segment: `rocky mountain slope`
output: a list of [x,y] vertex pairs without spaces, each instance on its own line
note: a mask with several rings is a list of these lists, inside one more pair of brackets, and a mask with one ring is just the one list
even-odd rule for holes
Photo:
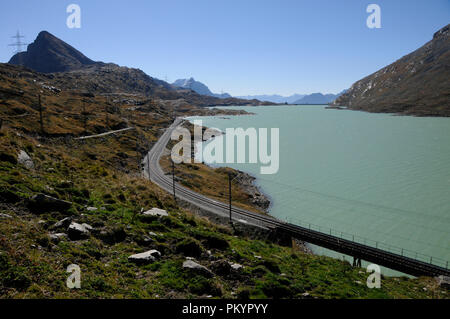
[[450,116],[450,26],[449,24],[434,34],[433,39],[420,48],[395,62],[353,84],[349,91],[334,101],[331,105],[338,106],[346,106],[351,109],[375,112],[397,113],[422,116]]
[[197,81],[193,78],[192,77],[188,79],[179,79],[175,81],[175,82],[171,84],[176,87],[180,87],[184,89],[190,89],[198,93],[198,94],[211,96],[221,98],[229,98],[232,96],[227,93],[218,94],[211,92],[209,88],[204,84],[201,82]]
[[41,31],[34,42],[28,46],[27,51],[18,53],[11,58],[9,64],[22,65],[39,72],[44,73],[63,72],[78,69],[84,66],[93,65],[96,63],[71,46],[46,31]]
[[[66,43],[46,31],[42,31],[33,43],[28,46],[28,50],[12,57],[8,64],[21,65],[38,72],[49,74],[56,84],[65,89],[85,90],[93,94],[140,94],[150,98],[176,101],[177,105],[211,106],[220,105],[261,105],[260,101],[254,100],[250,101],[232,98],[221,99],[213,96],[199,94],[189,89],[176,88],[170,84],[152,77],[138,69],[122,67],[112,63],[94,62]],[[66,87],[66,83],[74,84],[76,86]]]

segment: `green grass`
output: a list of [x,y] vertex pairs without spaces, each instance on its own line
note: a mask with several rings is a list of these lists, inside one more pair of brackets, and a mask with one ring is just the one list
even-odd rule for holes
[[[354,268],[347,262],[303,253],[291,247],[283,247],[268,241],[235,235],[230,228],[216,225],[177,206],[170,195],[137,175],[135,156],[136,135],[129,131],[118,137],[111,136],[98,141],[71,143],[39,140],[19,130],[10,127],[0,131],[0,212],[13,218],[0,218],[0,298],[199,298],[209,296],[215,298],[304,298],[306,293],[311,297],[324,298],[448,298],[448,293],[437,286],[434,278],[383,278],[381,289],[368,289],[365,284],[367,277],[364,269]],[[116,243],[107,243],[96,233],[81,241],[64,240],[55,245],[50,239],[51,225],[69,215],[81,223],[87,223],[98,229],[125,231],[127,238]],[[196,261],[212,270],[215,261],[227,261],[243,265],[244,269],[234,274],[209,278],[187,272],[181,267],[187,253],[196,255]],[[45,212],[37,214],[30,211],[27,204],[30,197],[38,192],[73,202],[72,207],[66,212]],[[155,248],[161,252],[163,258],[152,264],[139,266],[128,262],[128,256]],[[66,286],[66,267],[75,263],[81,267],[81,289],[70,290]],[[139,212],[154,207],[163,208],[169,212],[169,217],[158,219],[140,218]],[[18,150],[26,150],[34,161],[35,169],[29,170],[16,162]],[[153,139],[157,138],[142,127],[137,128]],[[97,207],[95,211],[86,210],[88,206]],[[149,232],[157,233],[148,241]]]

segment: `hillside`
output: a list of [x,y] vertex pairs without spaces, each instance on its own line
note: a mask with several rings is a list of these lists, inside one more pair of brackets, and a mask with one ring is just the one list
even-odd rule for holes
[[[0,218],[0,298],[311,298],[447,298],[447,292],[438,286],[434,278],[383,278],[382,289],[369,289],[364,285],[367,275],[364,269],[353,268],[349,262],[305,253],[296,245],[282,246],[273,238],[262,238],[250,233],[243,233],[228,226],[217,225],[178,206],[170,195],[140,175],[140,160],[172,120],[173,110],[142,95],[117,94],[113,97],[95,94],[76,89],[76,78],[60,78],[52,74],[44,74],[8,64],[0,64]],[[200,177],[209,176],[216,181],[226,173],[221,170],[215,171],[199,164],[192,167],[186,165],[176,169],[187,182],[190,169],[195,174],[195,182],[207,188],[209,180]],[[81,289],[70,290],[65,285],[68,275],[66,268],[76,263],[82,271]],[[133,128],[124,132],[83,140],[76,138],[120,128]],[[168,216],[156,216],[142,213],[155,208],[165,210]],[[253,205],[244,189],[236,199],[247,205]],[[153,254],[144,261],[133,255],[149,251]],[[188,112],[201,112],[205,109],[191,107]],[[56,82],[70,90],[55,87]],[[41,95],[42,109],[38,103],[38,94]]]
[[433,39],[420,48],[378,71],[353,84],[347,92],[333,102],[333,106],[346,106],[350,109],[376,112],[397,113],[421,116],[450,116],[450,83],[449,79],[450,69],[450,24],[433,34]]
[[[9,64],[24,66],[35,71],[48,74],[48,78],[53,80],[56,85],[66,89],[84,90],[93,94],[142,94],[149,98],[176,101],[175,104],[185,106],[191,105],[195,106],[260,105],[261,101],[230,98],[221,99],[217,97],[199,94],[189,89],[179,89],[163,81],[152,77],[140,70],[116,65],[112,63],[94,62],[71,46],[46,31],[41,31],[33,43],[29,45],[27,51],[17,54],[10,59]],[[71,87],[65,86],[67,82],[76,84]]]

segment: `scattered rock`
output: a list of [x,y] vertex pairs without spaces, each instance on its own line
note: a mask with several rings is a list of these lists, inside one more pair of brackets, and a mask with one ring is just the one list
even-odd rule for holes
[[34,167],[34,163],[30,156],[24,151],[22,150],[21,149],[18,155],[18,163],[23,165],[28,169],[33,169]]
[[11,218],[13,217],[7,214],[1,213],[0,214],[0,219],[5,218]]
[[72,207],[72,203],[67,201],[62,200],[43,194],[37,194],[32,197],[29,201],[29,208],[34,212],[39,213],[53,211],[57,211],[63,213],[67,212],[67,210]]
[[238,271],[244,268],[244,266],[240,264],[236,263],[231,263],[230,265],[232,270],[237,271]]
[[436,277],[436,279],[438,284],[440,288],[450,289],[450,277],[441,275],[442,276]]
[[88,224],[84,223],[83,222],[82,226],[89,231],[92,231],[94,228]]
[[57,229],[62,228],[67,229],[70,225],[72,223],[72,219],[71,217],[67,217],[63,219],[54,224],[51,228],[52,229]]
[[142,215],[147,216],[161,217],[165,217],[169,216],[166,210],[161,209],[157,208],[153,208],[150,210],[146,211],[142,213]]
[[134,239],[139,246],[143,246],[145,247],[149,246],[155,242],[154,239],[153,239],[148,236],[139,236],[139,237]]
[[86,210],[89,211],[96,211],[99,209],[95,207],[87,207]]
[[183,262],[183,269],[185,269],[194,273],[210,278],[214,276],[214,275],[209,269],[204,266],[203,266],[192,260],[187,260]]
[[54,233],[56,234],[51,234],[49,235],[51,242],[54,242],[52,243],[57,244],[62,240],[67,238],[67,235],[63,233]]
[[90,232],[93,228],[90,226],[86,224],[77,224],[79,223],[72,222],[69,227],[68,230],[68,235],[71,240],[77,240],[89,238]]
[[147,264],[155,261],[161,257],[161,253],[159,251],[155,250],[151,250],[146,252],[132,255],[128,257],[128,261],[138,264]]

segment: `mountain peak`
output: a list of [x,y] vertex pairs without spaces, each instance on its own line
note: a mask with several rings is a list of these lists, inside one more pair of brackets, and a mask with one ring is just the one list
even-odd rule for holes
[[29,45],[26,52],[20,52],[13,56],[9,62],[10,64],[21,65],[25,66],[39,72],[45,73],[62,72],[79,69],[87,65],[91,65],[96,63],[68,44],[47,31],[41,31],[38,35],[34,42]]
[[42,38],[48,37],[52,37],[54,38],[56,37],[52,35],[52,34],[45,30],[42,31],[38,34],[37,39]]
[[210,96],[221,98],[227,98],[231,97],[230,95],[226,93],[218,94],[212,93],[208,87],[204,84],[198,81],[195,81],[193,77],[188,78],[190,79],[179,79],[172,83],[175,87],[179,87],[185,89],[189,89],[194,91],[198,93],[198,94]]

